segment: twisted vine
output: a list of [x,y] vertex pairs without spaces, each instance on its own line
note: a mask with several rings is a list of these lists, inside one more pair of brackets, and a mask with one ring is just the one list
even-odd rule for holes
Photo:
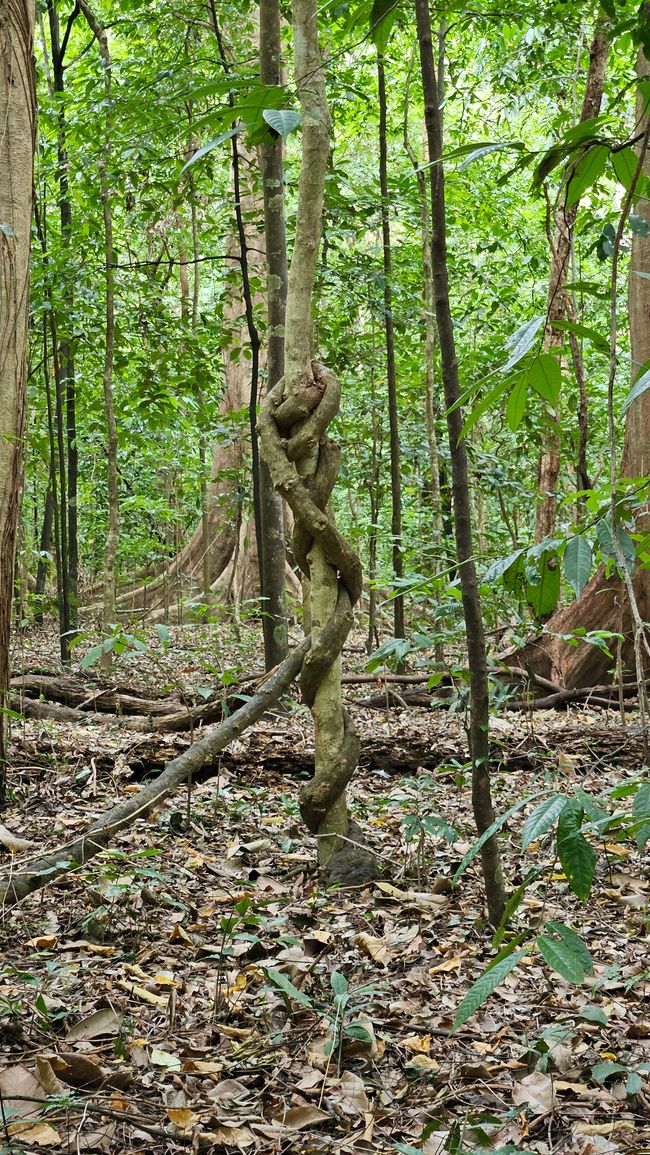
[[[294,513],[294,555],[305,577],[311,578],[309,555],[315,542],[319,544],[328,564],[336,571],[338,588],[335,606],[327,621],[323,623],[303,666],[301,688],[304,701],[312,709],[320,685],[339,656],[353,623],[353,607],[360,597],[362,586],[361,566],[355,552],[336,527],[329,503],[338,472],[340,448],[325,432],[340,407],[340,385],[336,375],[319,363],[311,362],[312,378],[303,380],[300,390],[285,396],[282,380],[269,393],[261,406],[258,426],[262,452],[274,483]],[[326,814],[348,785],[356,767],[359,753],[359,741],[351,719],[343,708],[343,738],[324,764],[317,766],[314,778],[301,789],[299,801],[301,815],[310,832],[316,834]]]

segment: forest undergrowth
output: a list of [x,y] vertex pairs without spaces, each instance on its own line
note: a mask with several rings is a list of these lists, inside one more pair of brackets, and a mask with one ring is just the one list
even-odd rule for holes
[[[247,732],[145,821],[132,823],[105,853],[2,914],[0,987],[0,1091],[3,1116],[0,1151],[13,1155],[38,1150],[168,1153],[177,1151],[470,1153],[484,1150],[550,1153],[649,1152],[648,1085],[650,1050],[647,865],[632,844],[603,839],[592,896],[583,904],[570,891],[548,837],[521,851],[521,828],[543,790],[602,792],[638,775],[644,751],[633,712],[624,728],[615,712],[580,706],[531,713],[503,711],[491,720],[494,794],[499,813],[529,797],[499,836],[509,888],[537,869],[512,920],[512,935],[559,920],[579,933],[592,954],[593,972],[575,984],[558,977],[532,949],[475,1013],[452,1032],[459,1006],[494,954],[476,857],[452,888],[451,879],[475,841],[468,799],[470,773],[462,710],[406,708],[391,698],[382,710],[358,704],[375,686],[345,687],[361,738],[361,765],[352,785],[352,811],[377,857],[382,875],[374,885],[326,890],[318,878],[314,840],[300,822],[297,793],[314,764],[309,714],[294,696]],[[82,831],[191,742],[188,733],[133,734],[116,719],[80,724],[31,719],[13,723],[11,802],[3,815],[4,875]],[[109,683],[190,696],[234,682],[261,657],[232,637],[207,661],[209,627],[171,631],[161,658],[149,647],[117,657]],[[18,639],[14,667],[56,671],[45,629]],[[364,669],[363,647],[356,634],[344,658],[347,672]],[[98,686],[93,671],[80,672],[91,694]]]

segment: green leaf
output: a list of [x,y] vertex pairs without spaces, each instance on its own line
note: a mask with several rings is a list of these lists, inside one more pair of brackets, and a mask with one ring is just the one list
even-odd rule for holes
[[596,1082],[603,1083],[614,1074],[627,1072],[627,1067],[623,1064],[611,1061],[606,1061],[593,1066],[591,1070],[592,1077]]
[[626,1083],[626,1095],[630,1097],[639,1094],[643,1087],[643,1082],[640,1075],[635,1071],[631,1071],[628,1075]]
[[97,663],[106,651],[102,643],[89,649],[80,662],[80,668],[83,670],[90,668]]
[[552,827],[567,803],[568,799],[562,795],[553,795],[552,797],[544,799],[526,820],[523,827],[521,844],[523,853],[531,843],[535,842],[541,837]]
[[650,388],[650,368],[648,368],[637,378],[626,397],[622,407],[622,413],[625,414],[631,405]]
[[610,154],[609,148],[602,144],[597,144],[587,150],[585,154],[576,162],[567,184],[566,209],[570,209],[578,203],[582,196],[598,179],[604,170]]
[[465,438],[480,418],[504,392],[507,386],[507,381],[501,381],[495,386],[478,402],[469,410],[462,429],[460,440]]
[[546,923],[546,929],[559,936],[563,941],[581,961],[585,974],[592,975],[594,970],[593,963],[590,952],[583,939],[571,928],[560,922],[551,920]]
[[237,125],[206,144],[197,150],[190,159],[186,162],[181,170],[181,174],[194,164],[223,143],[236,135],[241,129],[242,125]]
[[517,550],[505,557],[497,559],[488,567],[482,580],[484,583],[492,585],[505,574],[518,559],[524,554],[523,548]]
[[477,146],[470,146],[470,150],[465,157],[459,167],[459,171],[463,171],[473,162],[486,156],[494,153],[500,151],[513,149],[518,150],[523,150],[524,146],[520,141],[505,141],[479,145]]
[[380,55],[385,52],[397,14],[399,4],[399,0],[374,0],[370,18],[370,36]]
[[544,935],[539,935],[536,939],[536,944],[541,954],[550,967],[568,981],[577,984],[581,983],[585,977],[585,973],[579,958],[569,948],[566,943],[557,941]]
[[547,791],[541,791],[531,797],[526,797],[519,800],[492,823],[465,855],[453,876],[452,882],[456,883],[480,851],[485,842],[502,828],[509,818],[536,797],[539,797]]
[[563,555],[563,564],[565,576],[577,598],[588,583],[593,563],[593,552],[590,543],[581,535],[575,535],[568,542]]
[[639,850],[643,851],[650,838],[650,781],[646,781],[641,784],[635,796],[633,804],[633,817],[639,822],[644,824],[636,831],[636,842]]
[[276,987],[282,994],[302,1006],[308,1009],[313,1009],[313,1004],[311,999],[294,985],[285,974],[269,967],[265,968],[267,976],[272,985]]
[[580,830],[584,811],[574,803],[568,802],[559,817],[557,835],[557,852],[564,872],[571,889],[584,902],[589,895],[593,881],[596,863],[596,854]]
[[527,379],[529,383],[541,397],[555,407],[560,393],[562,380],[560,364],[558,358],[551,354],[539,354],[533,361],[526,373]]
[[506,342],[506,347],[509,351],[509,355],[506,361],[500,367],[500,372],[507,372],[517,364],[530,350],[533,346],[539,329],[545,324],[546,315],[539,315],[530,319],[517,329]]
[[576,322],[565,320],[553,321],[553,328],[558,330],[567,331],[590,340],[599,351],[609,353],[610,345],[608,337],[592,328]]
[[551,614],[556,607],[559,598],[561,581],[560,568],[554,555],[546,553],[542,556],[539,566],[539,580],[534,582],[529,580],[526,586],[526,596],[528,603],[539,618]]
[[[605,557],[617,561],[613,536],[612,532],[610,515],[608,514],[596,523],[596,534],[603,553]],[[634,543],[628,534],[619,526],[617,530],[618,541],[629,573],[633,573],[636,563],[636,553]]]
[[509,427],[513,433],[517,429],[526,412],[528,384],[525,377],[520,376],[510,394],[506,409],[506,420]]
[[331,975],[330,981],[333,992],[339,998],[348,995],[349,991],[349,986],[348,981],[342,973],[334,970]]
[[510,972],[516,967],[527,952],[523,950],[511,955],[486,970],[472,986],[463,1000],[456,1014],[452,1028],[452,1034],[469,1019]]
[[605,1011],[601,1007],[593,1005],[589,1005],[582,1008],[579,1013],[580,1017],[586,1021],[596,1023],[605,1026],[608,1024],[609,1018]]
[[344,1026],[343,1033],[343,1037],[359,1041],[365,1044],[372,1044],[373,1040],[369,1030],[360,1023],[349,1023]]
[[264,109],[262,115],[264,120],[282,139],[286,140],[289,135],[298,128],[301,122],[301,115],[299,111],[290,109]]

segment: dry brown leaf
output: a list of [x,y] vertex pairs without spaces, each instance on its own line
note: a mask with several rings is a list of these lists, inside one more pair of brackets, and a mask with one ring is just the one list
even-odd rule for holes
[[424,1054],[416,1054],[409,1062],[409,1067],[424,1071],[436,1072],[440,1070],[440,1064],[435,1060]]
[[122,1017],[111,1006],[99,1010],[81,1020],[70,1028],[65,1036],[67,1042],[86,1040],[102,1037],[114,1037],[119,1033],[122,1023]]
[[428,1034],[423,1036],[416,1035],[408,1036],[400,1041],[400,1046],[409,1051],[419,1054],[428,1054],[431,1043],[431,1035]]
[[393,957],[392,953],[387,948],[385,942],[381,939],[363,932],[355,937],[354,942],[365,953],[376,962],[386,966]]
[[195,1112],[188,1108],[178,1108],[168,1107],[166,1112],[169,1119],[180,1132],[185,1135],[190,1134],[200,1122],[199,1116]]
[[0,824],[0,843],[12,854],[24,852],[34,845],[33,841],[21,837],[15,834],[4,825]]
[[58,935],[41,935],[27,941],[26,946],[39,950],[49,950],[55,947],[58,941]]
[[462,959],[458,954],[429,969],[429,974],[448,973],[456,970],[460,971],[462,964]]
[[60,1095],[62,1091],[62,1084],[56,1076],[51,1063],[46,1056],[37,1056],[35,1062],[35,1073],[40,1083],[47,1095]]
[[518,1105],[531,1106],[534,1112],[546,1114],[551,1112],[555,1105],[555,1096],[553,1082],[549,1075],[536,1071],[525,1077],[513,1087],[513,1101]]
[[50,1124],[43,1122],[32,1124],[19,1122],[9,1124],[7,1128],[9,1134],[20,1139],[21,1144],[34,1144],[39,1147],[61,1147],[61,1139],[58,1133]]
[[222,1124],[215,1129],[201,1133],[201,1143],[208,1145],[234,1147],[238,1146],[243,1147],[249,1146],[255,1142],[254,1135],[247,1126],[234,1126],[230,1127],[226,1124]]
[[0,1071],[0,1090],[4,1106],[11,1108],[11,1117],[16,1120],[29,1120],[38,1117],[40,1110],[39,1104],[45,1097],[45,1092],[40,1082],[34,1074],[20,1063]]
[[316,1124],[329,1121],[331,1117],[328,1113],[314,1106],[309,1105],[299,1106],[300,1107],[291,1108],[283,1115],[277,1117],[277,1121],[281,1123],[286,1130],[295,1131],[314,1126]]

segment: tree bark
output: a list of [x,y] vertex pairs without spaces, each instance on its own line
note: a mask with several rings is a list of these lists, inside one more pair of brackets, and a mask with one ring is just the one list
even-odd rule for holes
[[[401,480],[399,426],[392,292],[392,260],[389,205],[387,142],[387,108],[384,58],[379,54],[377,64],[379,111],[379,162],[384,288],[384,326],[386,349],[386,365],[390,443],[392,565],[397,591],[403,576]],[[394,625],[394,637],[404,639],[405,631],[404,608],[404,597],[402,592],[398,592],[393,599]]]
[[[458,403],[461,393],[449,295],[442,129],[428,0],[416,0],[416,14],[429,152],[432,211],[432,262],[434,274],[436,314],[441,356],[452,473],[455,535],[465,624],[470,684],[470,726],[469,739],[472,764],[472,798],[474,817],[479,834],[483,834],[494,821],[489,769],[489,694],[484,626],[473,552],[468,463],[465,441],[462,437],[463,417]],[[488,912],[491,923],[497,926],[505,909],[506,895],[496,837],[492,836],[482,846],[481,855]]]
[[[564,330],[557,327],[557,322],[574,319],[572,300],[566,288],[571,264],[575,223],[579,206],[579,201],[568,210],[565,205],[566,189],[561,189],[562,203],[556,207],[553,233],[549,230],[549,243],[551,251],[551,267],[547,303],[547,316],[544,337],[544,353],[552,353],[561,349],[564,339]],[[552,536],[555,526],[557,507],[557,488],[561,464],[560,423],[559,404],[547,413],[547,423],[539,460],[537,489],[538,495],[534,541],[538,544],[545,538]],[[590,50],[588,70],[579,124],[598,115],[602,100],[604,81],[610,46],[602,20],[595,31]],[[587,420],[581,412],[581,421]]]
[[0,805],[5,805],[8,734],[9,651],[14,577],[15,544],[20,502],[20,487],[26,391],[26,366],[29,311],[30,252],[33,187],[33,166],[36,126],[36,103],[33,52],[34,0],[8,0],[0,8],[0,105],[2,124],[0,131]]
[[358,884],[375,876],[374,861],[361,845],[358,828],[349,820],[345,791],[356,767],[359,745],[354,728],[342,705],[340,653],[353,621],[352,607],[361,594],[361,573],[357,555],[337,531],[329,501],[338,471],[339,448],[326,437],[326,429],[340,406],[340,385],[333,373],[312,360],[311,308],[321,235],[325,176],[329,149],[330,120],[319,46],[316,0],[293,0],[295,73],[302,111],[302,150],[295,238],[286,299],[285,378],[269,392],[260,410],[261,447],[275,484],[290,506],[295,517],[294,554],[304,574],[310,579],[307,610],[312,632],[312,650],[303,670],[301,691],[314,719],[315,777],[300,792],[300,810],[307,827],[318,837],[318,862],[331,883]]
[[[272,141],[261,145],[259,151],[263,185],[267,274],[267,390],[274,388],[284,375],[284,330],[288,274],[284,202],[283,143],[279,135]],[[286,553],[283,500],[274,488],[268,467],[262,459],[260,465],[260,501],[262,544],[261,553],[263,602],[262,619],[266,669],[272,669],[286,655],[288,634],[285,583]],[[281,85],[280,0],[260,0],[260,78],[263,85]]]

